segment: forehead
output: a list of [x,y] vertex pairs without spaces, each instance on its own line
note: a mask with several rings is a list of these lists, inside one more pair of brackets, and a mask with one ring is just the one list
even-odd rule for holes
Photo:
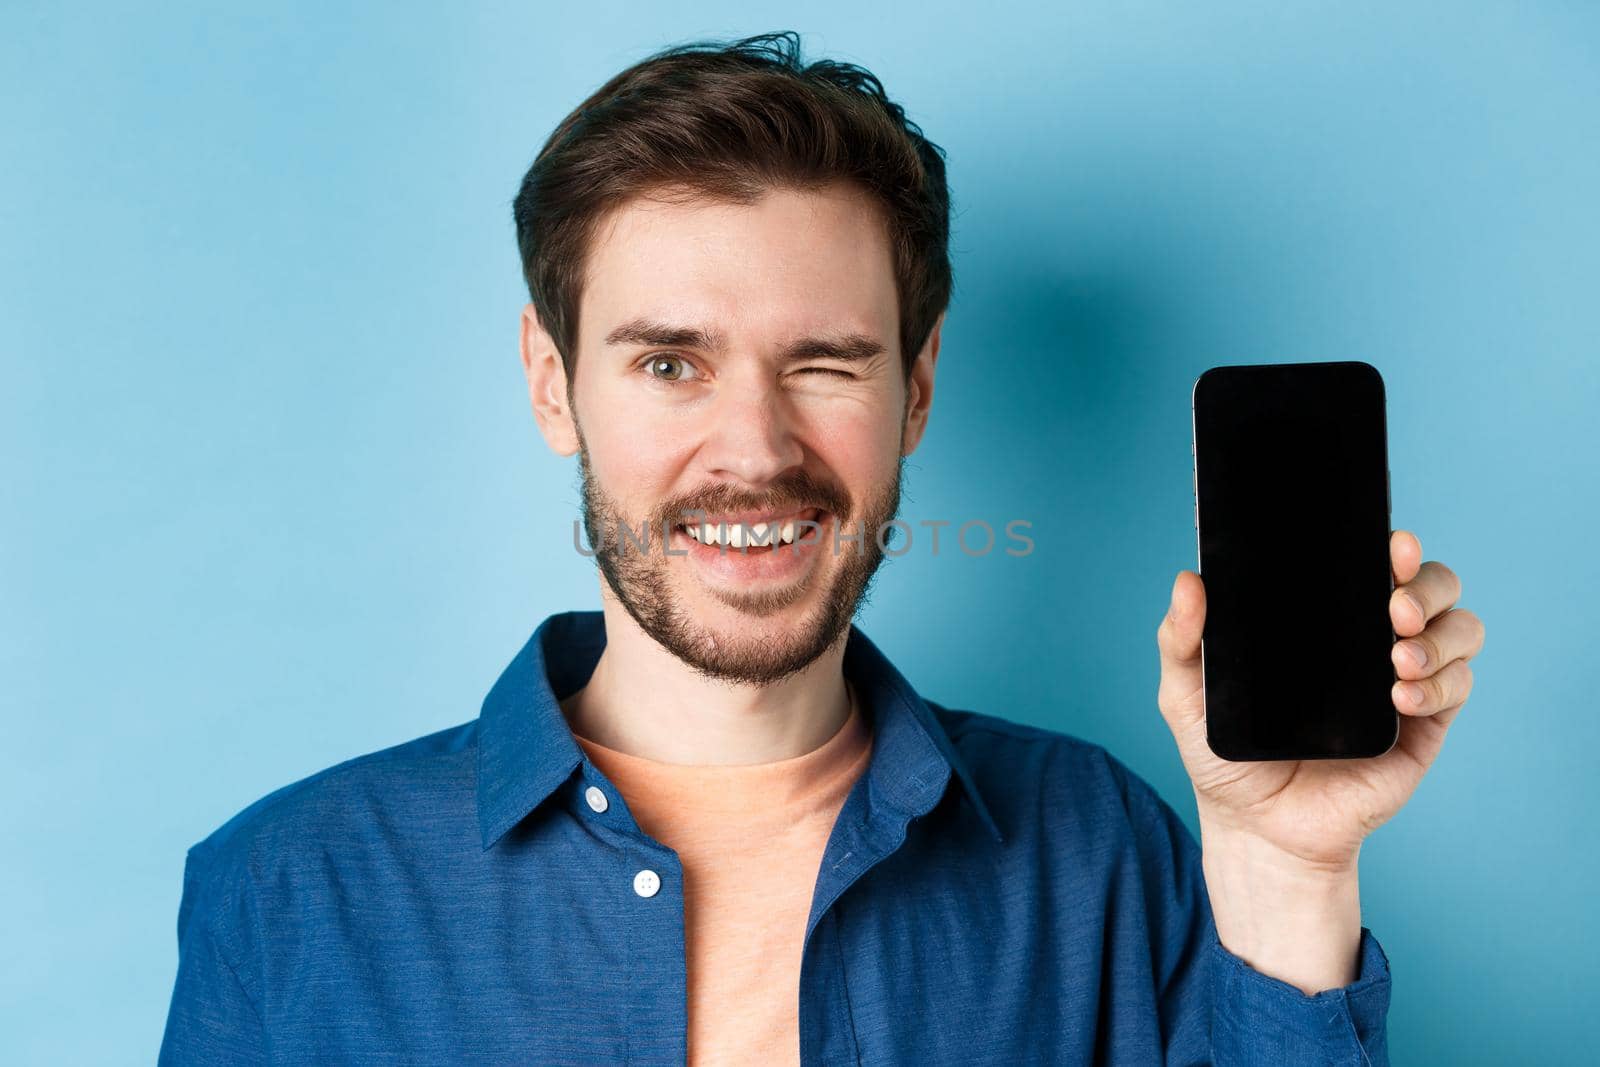
[[835,185],[816,190],[771,189],[750,205],[675,197],[636,197],[615,210],[600,224],[588,253],[579,324],[581,347],[593,347],[615,324],[642,314],[698,323],[715,321],[735,333],[745,329],[765,335],[846,327],[879,334],[891,344],[898,315],[891,251],[882,210],[868,195],[852,186]]

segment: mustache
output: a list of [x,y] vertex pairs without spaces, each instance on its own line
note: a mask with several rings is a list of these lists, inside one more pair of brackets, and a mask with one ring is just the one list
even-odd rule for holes
[[743,512],[785,513],[814,507],[841,516],[849,513],[851,506],[849,495],[831,483],[823,482],[804,472],[797,472],[776,482],[765,493],[749,493],[728,485],[719,485],[675,499],[657,510],[650,523],[657,527],[675,524],[698,513],[702,516]]

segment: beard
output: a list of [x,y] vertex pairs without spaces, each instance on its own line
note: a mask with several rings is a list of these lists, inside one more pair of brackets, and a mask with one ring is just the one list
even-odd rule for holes
[[[772,685],[804,669],[842,638],[862,604],[885,555],[876,535],[898,514],[905,456],[900,457],[892,482],[871,494],[858,518],[847,491],[798,470],[778,479],[764,493],[748,494],[723,484],[665,504],[639,521],[630,521],[594,477],[580,431],[580,474],[583,523],[596,563],[617,600],[647,635],[702,676],[726,682],[760,686]],[[805,598],[817,583],[827,583],[815,606],[775,636],[733,628],[721,633],[702,625],[673,594],[671,565],[683,556],[667,557],[657,539],[695,509],[708,515],[747,510],[783,513],[810,507],[824,509],[840,534],[861,533],[860,543],[847,541],[833,551],[834,529],[815,529],[819,557],[801,580],[781,589],[748,593],[709,590],[718,600],[752,617],[773,617]],[[623,525],[636,532],[643,522],[644,537],[621,532]]]

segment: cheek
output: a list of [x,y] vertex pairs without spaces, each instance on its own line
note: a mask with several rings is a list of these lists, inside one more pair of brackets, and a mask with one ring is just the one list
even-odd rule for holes
[[589,462],[596,480],[624,511],[632,513],[657,506],[663,497],[673,491],[694,449],[694,442],[681,431],[681,425],[644,405],[625,409],[615,398],[596,398],[588,408],[580,398],[578,411],[593,410],[608,412],[603,417],[583,419],[584,439],[589,451]]
[[869,487],[876,486],[892,479],[899,460],[899,424],[897,419],[887,418],[882,411],[851,411],[820,421],[808,435],[818,456],[825,465],[858,493]]
[[591,461],[596,477],[624,510],[630,513],[642,512],[658,506],[663,498],[682,488],[679,484],[688,455],[687,451],[680,454],[670,439],[641,433],[621,435],[608,444],[606,453],[602,456],[597,445],[591,449]]

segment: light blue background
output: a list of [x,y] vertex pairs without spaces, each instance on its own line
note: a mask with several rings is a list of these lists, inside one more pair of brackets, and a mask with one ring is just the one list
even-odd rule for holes
[[[223,15],[201,5],[7,4],[0,26],[0,510],[0,670],[3,674],[0,1056],[6,1063],[149,1063],[159,1041],[175,967],[175,921],[185,849],[255,797],[332,763],[470,719],[501,668],[548,612],[598,605],[593,569],[570,549],[576,466],[547,452],[530,414],[515,347],[522,292],[508,209],[519,179],[553,124],[608,75],[668,42],[798,28],[811,52],[866,64],[950,155],[956,280],[929,437],[908,470],[906,517],[1034,521],[1032,557],[912,554],[885,567],[860,624],[931,698],[1073,732],[1108,745],[1193,820],[1193,796],[1156,705],[1156,632],[1176,570],[1196,565],[1190,501],[1189,388],[1199,371],[1219,363],[1356,358],[1377,364],[1388,381],[1394,521],[1455,570],[1489,633],[1472,698],[1415,799],[1363,849],[1364,915],[1393,960],[1395,1064],[1579,1063],[1588,1058],[1597,963],[1595,553],[1600,251],[1600,13],[1584,3],[1322,4],[783,5],[743,3],[471,6],[463,15],[389,4],[333,11],[318,3]],[[1315,564],[1284,579],[1282,626],[1316,607]]]

